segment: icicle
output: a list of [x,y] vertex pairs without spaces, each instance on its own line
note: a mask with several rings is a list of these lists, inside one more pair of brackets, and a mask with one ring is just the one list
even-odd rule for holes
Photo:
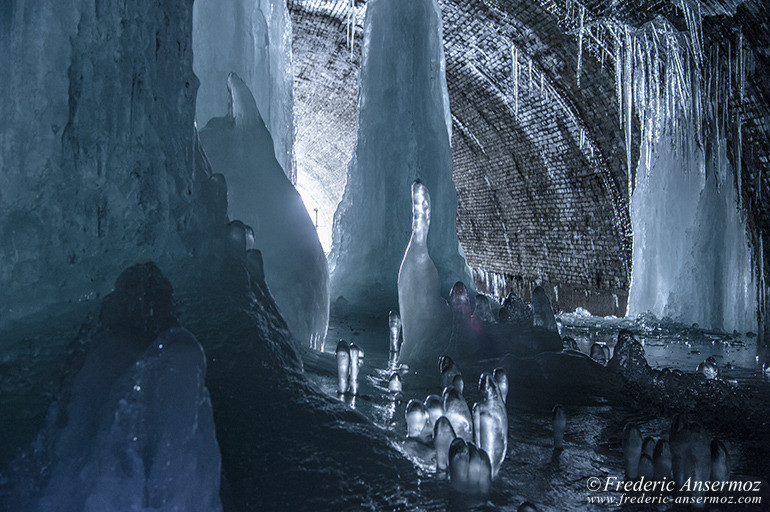
[[512,64],[512,76],[514,111],[518,115],[518,49],[513,45],[511,46]]
[[629,29],[626,25],[624,34],[625,54],[623,76],[623,90],[624,106],[623,111],[627,166],[628,175],[631,182],[630,187],[630,192],[633,193],[633,176],[634,170],[632,166],[632,117],[633,113],[632,100],[632,61],[633,53],[631,49],[631,42]]
[[619,123],[622,130],[623,128],[623,111],[622,78],[621,45],[619,39],[616,38],[614,48],[615,73],[616,96],[618,101]]
[[531,95],[532,89],[532,79],[533,63],[531,57],[528,57],[528,87]]
[[580,88],[581,78],[582,57],[583,47],[583,36],[584,24],[585,12],[585,8],[581,3],[580,8],[579,22],[578,41],[577,70],[576,73],[577,87]]

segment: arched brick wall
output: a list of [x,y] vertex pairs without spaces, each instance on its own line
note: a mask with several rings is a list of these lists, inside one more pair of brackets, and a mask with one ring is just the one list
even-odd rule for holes
[[[598,314],[623,314],[629,285],[631,240],[625,146],[620,126],[612,62],[603,62],[599,53],[584,45],[580,88],[577,84],[577,41],[574,20],[574,2],[551,0],[439,0],[443,16],[449,94],[452,113],[454,178],[458,192],[458,232],[470,266],[498,275],[497,282],[527,298],[533,283],[543,284],[559,309],[571,310],[580,305]],[[327,184],[331,211],[344,187],[346,166],[354,147],[356,86],[360,52],[363,2],[357,2],[358,30],[352,53],[348,45],[349,1],[289,0],[294,29],[295,86],[298,166]],[[770,43],[767,29],[768,11],[760,0],[744,2],[709,0],[702,2],[703,30],[707,43],[734,40],[737,30],[743,30],[746,50],[754,55],[742,107],[743,166],[740,174],[743,202],[758,258],[764,261],[765,274],[770,274],[770,201],[770,109]],[[582,3],[592,17],[613,16],[636,26],[661,14],[683,28],[684,22],[675,2],[638,3],[590,1]],[[512,46],[518,56],[518,87],[512,82]],[[632,160],[638,157],[639,132],[634,126]]]

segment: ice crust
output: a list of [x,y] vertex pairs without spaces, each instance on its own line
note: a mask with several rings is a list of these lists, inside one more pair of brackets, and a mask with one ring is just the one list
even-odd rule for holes
[[460,254],[456,228],[457,195],[452,178],[450,135],[451,125],[445,76],[441,16],[435,0],[374,0],[367,4],[359,93],[356,148],[349,167],[345,192],[335,214],[332,249],[330,257],[332,299],[344,296],[348,303],[375,312],[382,308],[390,309],[397,303],[397,277],[404,249],[410,237],[411,214],[409,189],[415,178],[421,179],[432,193],[433,213],[428,248],[439,274],[442,294],[446,296],[456,280],[472,283],[464,258]]
[[299,194],[282,171],[272,152],[272,139],[261,118],[254,100],[246,84],[237,75],[231,74],[227,80],[227,89],[230,93],[229,114],[225,117],[213,118],[200,132],[201,143],[214,171],[224,174],[228,187],[228,210],[230,217],[240,219],[252,228],[254,241],[263,258],[265,279],[286,321],[297,339],[320,349],[325,339],[329,316],[328,267],[317,233]]
[[291,182],[296,183],[296,169],[293,149],[295,132],[293,117],[293,77],[291,59],[291,21],[286,3],[279,0],[237,0],[223,2],[219,0],[196,0],[193,4],[193,69],[200,82],[196,105],[196,119],[199,128],[205,126],[212,118],[225,116],[230,99],[223,85],[231,72],[239,75],[252,92],[261,116],[273,139],[275,157]]
[[204,219],[213,217],[201,197],[208,177],[196,147],[193,119],[197,80],[192,72],[191,13],[187,2],[156,2],[141,0],[130,4],[76,0],[9,3],[0,28],[0,64],[7,72],[0,94],[0,113],[4,122],[0,135],[0,285],[0,327],[52,304],[96,299],[108,292],[115,277],[128,265],[148,260],[168,262],[193,250]]

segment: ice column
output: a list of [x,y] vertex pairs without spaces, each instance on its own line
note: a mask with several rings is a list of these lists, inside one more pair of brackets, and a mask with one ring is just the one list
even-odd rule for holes
[[211,118],[222,116],[227,112],[228,97],[222,85],[231,72],[238,74],[253,93],[258,109],[273,139],[276,159],[292,182],[296,182],[296,171],[294,163],[293,84],[291,61],[291,21],[285,2],[280,0],[195,0],[193,7],[193,45],[194,57],[193,68],[200,81],[197,97],[196,112],[198,126],[203,127]]
[[457,196],[453,181],[450,140],[451,124],[445,75],[441,19],[436,0],[373,0],[367,4],[359,93],[357,140],[353,158],[349,166],[347,182],[343,198],[335,214],[331,255],[331,296],[333,300],[341,296],[357,307],[376,312],[387,311],[397,303],[396,283],[403,252],[411,233],[410,185],[418,177],[431,192],[433,212],[428,247],[439,274],[442,293],[446,294],[456,281],[472,282],[459,246],[456,229]]

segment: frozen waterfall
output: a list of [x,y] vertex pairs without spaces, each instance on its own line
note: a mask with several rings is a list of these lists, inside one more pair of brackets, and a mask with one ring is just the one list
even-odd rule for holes
[[[657,18],[636,29],[616,20],[585,20],[585,12],[581,10],[579,25],[579,62],[582,58],[582,37],[589,36],[596,40],[597,26],[601,26],[615,43],[597,50],[614,63],[620,127],[624,135],[629,178],[630,214],[633,231],[633,263],[628,308],[629,316],[649,312],[660,318],[667,317],[686,325],[695,324],[710,329],[757,331],[757,288],[754,263],[739,192],[742,172],[741,104],[743,100],[747,57],[740,33],[734,46],[704,48],[701,12],[682,2],[681,7],[687,28],[681,31],[663,18]],[[634,120],[638,121],[641,133],[639,161],[633,162]],[[730,52],[727,58],[720,58],[720,51]]]
[[396,283],[403,252],[411,234],[410,186],[417,177],[426,184],[433,197],[433,221],[428,239],[428,248],[439,272],[442,293],[446,294],[456,281],[472,282],[459,246],[456,227],[457,194],[452,180],[451,123],[447,92],[440,11],[435,0],[372,0],[367,6],[360,78],[356,145],[353,159],[349,165],[345,192],[335,214],[332,249],[330,255],[332,300],[342,296],[350,303],[370,311],[389,308],[397,303]]

